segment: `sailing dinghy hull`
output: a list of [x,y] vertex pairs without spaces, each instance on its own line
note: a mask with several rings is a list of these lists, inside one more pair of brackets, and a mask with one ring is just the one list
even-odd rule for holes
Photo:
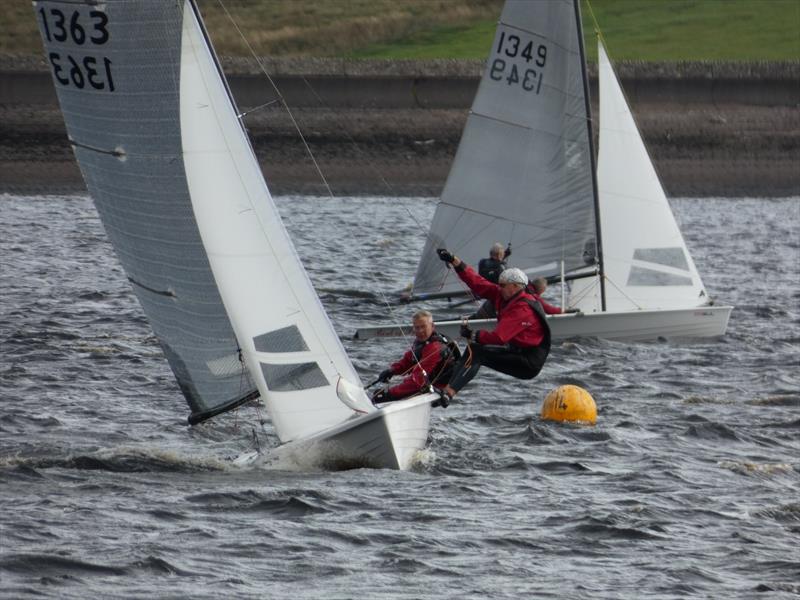
[[244,467],[266,463],[281,465],[289,464],[330,469],[339,469],[365,467],[407,470],[414,464],[417,454],[427,443],[432,402],[439,399],[439,394],[429,393],[401,401],[391,402],[380,406],[379,410],[354,417],[338,425],[309,437],[287,443],[263,453],[251,452],[241,455],[234,460],[235,465]]
[[[555,315],[548,316],[552,339],[559,340],[580,337],[589,337],[625,341],[644,341],[665,338],[697,338],[721,336],[725,333],[732,306],[706,306],[692,308],[667,310],[663,309]],[[399,337],[413,335],[408,326],[391,324],[358,328],[354,337],[360,340]],[[439,333],[456,339],[460,334],[461,320],[436,321],[436,328]],[[470,327],[474,330],[482,329],[491,330],[497,325],[494,319],[470,321]]]

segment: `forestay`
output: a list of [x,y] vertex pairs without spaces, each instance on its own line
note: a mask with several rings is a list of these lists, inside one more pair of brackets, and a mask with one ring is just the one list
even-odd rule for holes
[[436,257],[435,248],[445,246],[472,265],[487,254],[493,242],[513,243],[513,265],[533,274],[554,275],[560,271],[562,261],[567,272],[596,262],[594,196],[584,76],[577,5],[571,0],[554,0],[547,2],[511,0],[505,3],[485,72],[481,81],[453,165],[435,214],[414,282],[414,294],[459,290],[463,287]]
[[[609,311],[663,308],[686,308],[707,304],[708,299],[701,280],[681,233],[603,44],[598,42],[600,105],[598,179],[604,267],[608,283],[606,287],[606,306]],[[586,281],[573,283],[571,303],[586,312],[600,310],[599,289]]]

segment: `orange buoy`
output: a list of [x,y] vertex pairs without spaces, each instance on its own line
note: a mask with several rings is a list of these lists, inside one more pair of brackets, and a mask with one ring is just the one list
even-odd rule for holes
[[545,398],[542,406],[541,415],[542,419],[566,422],[580,422],[592,424],[596,424],[597,412],[595,401],[588,391],[578,386],[572,385],[563,385],[551,391]]

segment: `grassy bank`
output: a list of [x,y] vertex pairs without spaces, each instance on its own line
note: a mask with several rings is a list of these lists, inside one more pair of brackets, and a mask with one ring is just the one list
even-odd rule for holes
[[[248,44],[258,55],[370,58],[485,58],[503,0],[222,0],[198,0],[220,55],[250,55]],[[800,0],[592,0],[581,0],[590,59],[594,52],[594,29],[597,22],[614,58],[654,61],[685,60],[800,60]],[[40,55],[41,47],[34,12],[28,2],[14,2],[5,7],[4,17],[0,23],[0,53]],[[239,27],[248,43],[238,34]]]
[[[614,58],[620,60],[671,61],[682,60],[800,60],[800,0],[582,0],[582,14],[589,60],[596,60],[594,31],[599,30],[605,39]],[[496,22],[494,18],[487,21],[444,26],[409,34],[402,38],[371,45],[354,50],[352,56],[362,58],[484,58],[492,41]]]

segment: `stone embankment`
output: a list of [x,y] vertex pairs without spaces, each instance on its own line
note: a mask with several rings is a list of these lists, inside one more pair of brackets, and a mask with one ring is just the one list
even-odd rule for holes
[[[482,69],[481,61],[394,61],[274,60],[262,62],[226,59],[223,64],[271,189],[277,193],[327,193],[322,174],[334,194],[437,195],[446,179]],[[701,63],[620,63],[616,69],[669,196],[800,196],[800,63]],[[47,65],[37,59],[0,56],[0,191],[27,192],[81,191],[84,187],[70,149]],[[291,111],[291,116],[275,101],[277,88]],[[303,138],[317,161],[319,172],[307,153]],[[592,97],[596,99],[596,77],[591,73]]]

